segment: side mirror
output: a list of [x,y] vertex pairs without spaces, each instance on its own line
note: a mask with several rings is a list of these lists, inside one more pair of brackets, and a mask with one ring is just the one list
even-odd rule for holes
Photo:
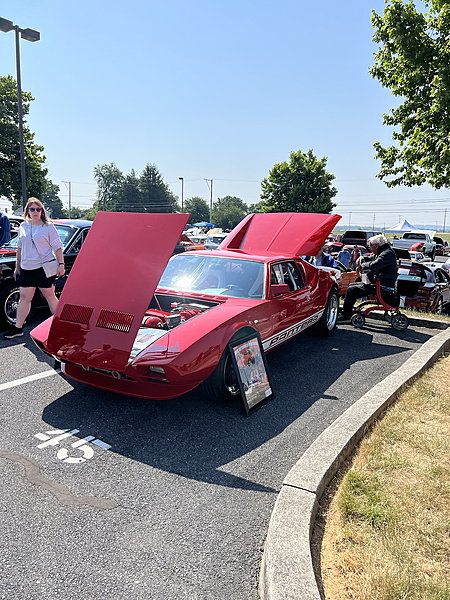
[[270,287],[270,297],[274,297],[286,294],[290,292],[290,289],[288,284],[272,284]]

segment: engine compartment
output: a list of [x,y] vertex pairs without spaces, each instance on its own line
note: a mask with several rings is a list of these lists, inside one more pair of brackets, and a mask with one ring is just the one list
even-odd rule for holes
[[218,302],[204,301],[186,297],[159,294],[155,294],[145,315],[140,326],[143,328],[170,330],[176,327],[191,318],[219,304]]

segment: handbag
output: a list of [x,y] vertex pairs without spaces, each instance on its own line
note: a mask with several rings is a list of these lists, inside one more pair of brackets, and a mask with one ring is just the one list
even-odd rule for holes
[[[58,271],[59,265],[57,259],[53,259],[46,262],[41,262],[41,267],[43,268],[46,278],[52,277],[56,276]],[[39,256],[41,256],[37,247],[33,239],[32,230],[32,224],[31,226],[31,240]]]
[[59,265],[58,260],[54,259],[52,260],[41,264],[47,278],[51,277],[56,276],[56,275],[58,271]]

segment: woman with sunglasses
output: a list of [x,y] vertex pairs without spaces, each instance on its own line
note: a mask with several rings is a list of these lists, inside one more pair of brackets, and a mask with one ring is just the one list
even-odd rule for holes
[[[44,206],[37,198],[29,198],[23,216],[25,220],[20,226],[17,247],[17,256],[14,277],[20,286],[20,299],[17,307],[16,324],[3,335],[4,339],[11,339],[23,335],[23,324],[30,310],[31,303],[37,287],[47,301],[51,312],[54,313],[58,302],[55,293],[54,283],[56,276],[62,276],[65,272],[62,250],[63,246],[55,226],[49,221]],[[56,275],[47,277],[42,265],[56,260],[57,264]]]

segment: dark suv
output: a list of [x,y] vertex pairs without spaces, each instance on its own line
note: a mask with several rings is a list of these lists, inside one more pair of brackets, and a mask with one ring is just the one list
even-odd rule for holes
[[368,249],[367,240],[376,235],[380,235],[382,232],[378,231],[368,230],[348,230],[341,236],[339,241],[345,245],[357,245],[364,246]]

